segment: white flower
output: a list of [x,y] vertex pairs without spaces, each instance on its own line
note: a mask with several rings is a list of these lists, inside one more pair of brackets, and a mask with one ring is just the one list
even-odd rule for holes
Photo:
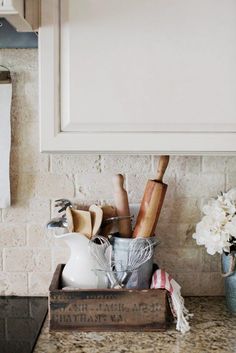
[[235,216],[233,217],[232,217],[231,221],[230,221],[225,225],[225,229],[232,237],[236,238],[236,216]]
[[229,253],[231,243],[234,238],[236,241],[236,187],[228,192],[221,195],[214,199],[209,200],[208,204],[202,208],[204,215],[202,219],[196,226],[196,231],[193,235],[193,237],[196,241],[198,245],[204,245],[206,248],[208,253],[212,255],[216,253],[222,254],[223,251],[228,251]]

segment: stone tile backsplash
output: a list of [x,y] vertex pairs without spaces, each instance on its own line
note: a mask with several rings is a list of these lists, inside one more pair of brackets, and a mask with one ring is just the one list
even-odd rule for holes
[[[37,50],[14,50],[0,50],[0,63],[10,68],[13,78],[12,135],[11,171],[12,207],[0,211],[0,295],[46,295],[53,272],[57,264],[66,261],[69,255],[68,249],[64,243],[54,239],[52,233],[46,231],[45,224],[54,215],[53,204],[56,198],[65,197],[83,205],[95,202],[112,202],[112,188],[111,177],[113,173],[121,172],[125,174],[130,202],[138,207],[147,179],[154,176],[159,156],[137,155],[111,155],[43,154],[39,153]],[[183,293],[187,295],[223,295],[223,283],[220,273],[220,257],[207,255],[203,247],[198,247],[192,237],[195,225],[201,218],[200,207],[209,197],[236,185],[236,157],[198,156],[172,156],[165,178],[169,186],[157,229],[157,233],[161,241],[156,254],[156,259],[160,266],[170,272],[183,287]]]

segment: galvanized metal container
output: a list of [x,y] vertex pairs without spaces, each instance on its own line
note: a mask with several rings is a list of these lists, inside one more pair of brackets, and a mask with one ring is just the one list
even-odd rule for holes
[[[151,279],[153,270],[153,255],[150,259],[133,272],[127,283],[125,287],[131,289],[146,289],[150,288]],[[124,269],[127,268],[128,257],[129,251],[129,246],[131,242],[134,238],[125,238],[114,236],[110,240],[113,247],[115,262],[119,261]],[[148,238],[152,243],[154,248],[157,244],[157,240],[156,237],[151,237],[153,238]]]
[[232,259],[231,256],[235,257],[236,253],[233,254],[228,256],[224,254],[222,254],[222,267],[223,273],[229,273],[229,275],[225,276],[225,289],[226,303],[228,308],[231,313],[236,314],[236,268],[230,270],[231,264]]

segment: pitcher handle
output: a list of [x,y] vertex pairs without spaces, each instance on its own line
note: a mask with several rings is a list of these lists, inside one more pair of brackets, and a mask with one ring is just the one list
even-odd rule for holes
[[228,277],[232,275],[233,273],[234,275],[234,272],[236,264],[236,256],[234,254],[230,254],[227,256],[230,256],[230,260],[229,271],[225,273],[224,274],[222,267],[221,269],[221,273],[222,277]]

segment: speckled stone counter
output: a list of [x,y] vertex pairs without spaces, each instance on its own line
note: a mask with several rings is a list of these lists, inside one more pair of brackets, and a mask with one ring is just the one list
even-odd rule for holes
[[210,297],[206,298],[200,297],[186,298],[186,306],[194,315],[191,321],[191,331],[184,335],[175,330],[175,326],[173,323],[166,332],[144,333],[136,333],[132,332],[122,333],[107,333],[61,332],[55,332],[49,333],[48,325],[48,321],[45,322],[44,327],[35,348],[34,353],[127,353],[160,353],[210,353],[214,352],[221,353],[236,353],[236,316],[231,316],[227,311],[225,307],[225,302],[223,297]]

